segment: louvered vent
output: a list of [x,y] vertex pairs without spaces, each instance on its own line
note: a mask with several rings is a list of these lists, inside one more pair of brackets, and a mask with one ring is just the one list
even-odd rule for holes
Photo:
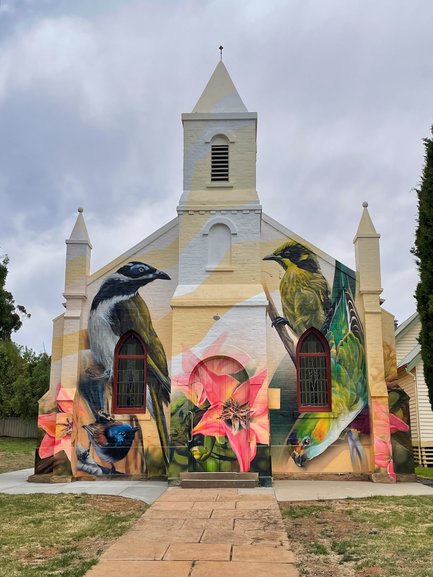
[[229,181],[229,145],[212,145],[211,150],[211,181],[215,182],[222,181]]

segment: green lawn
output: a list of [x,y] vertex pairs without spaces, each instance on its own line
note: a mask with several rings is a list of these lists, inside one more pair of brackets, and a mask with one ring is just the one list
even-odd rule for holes
[[298,565],[301,577],[327,577],[331,575],[341,577],[431,577],[433,564],[433,491],[431,496],[407,497],[374,497],[366,499],[349,499],[336,501],[280,503],[287,532],[296,556],[299,561]]
[[12,495],[0,494],[0,557],[2,561],[0,565],[0,577],[80,577],[95,563],[102,552],[112,540],[124,533],[145,510],[147,505],[142,502],[120,497],[81,495],[41,495]]
[[36,443],[36,439],[21,439],[6,437],[0,437],[0,473],[34,467],[34,458]]
[[433,478],[433,468],[431,467],[416,467],[415,471],[416,475],[422,477]]

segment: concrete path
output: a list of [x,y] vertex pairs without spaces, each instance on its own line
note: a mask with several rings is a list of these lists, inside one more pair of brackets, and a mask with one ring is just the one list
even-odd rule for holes
[[191,489],[169,488],[142,516],[136,525],[107,549],[96,566],[86,573],[86,577],[117,577],[121,575],[132,575],[136,577],[218,577],[225,575],[243,577],[298,577],[298,572],[294,564],[295,560],[289,544],[273,489]]
[[433,487],[424,485],[416,482],[384,484],[365,481],[314,481],[302,480],[284,481],[274,481],[274,490],[278,501],[294,501],[327,500],[351,498],[358,498],[374,496],[406,496],[429,495],[433,496]]
[[[83,493],[121,496],[141,500],[151,504],[162,495],[167,488],[167,483],[162,481],[122,481],[118,480],[106,481],[83,481],[71,483],[48,484],[44,483],[28,483],[27,478],[33,473],[32,468],[8,473],[0,474],[0,492],[12,494],[46,493],[50,494],[63,493]],[[433,495],[433,487],[424,485],[420,483],[407,483],[385,484],[368,482],[344,481],[298,481],[274,481],[275,494],[278,501],[295,501],[333,499],[356,498],[378,495],[383,496],[426,495]]]
[[34,493],[55,494],[60,493],[73,494],[82,493],[104,495],[112,495],[141,500],[151,504],[163,494],[167,487],[167,483],[163,481],[123,481],[119,480],[105,481],[82,481],[70,483],[27,483],[27,479],[33,472],[32,468],[13,472],[0,474],[0,492],[11,494],[30,494]]

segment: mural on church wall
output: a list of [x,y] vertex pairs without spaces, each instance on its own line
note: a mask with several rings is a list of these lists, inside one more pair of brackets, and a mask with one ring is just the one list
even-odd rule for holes
[[227,335],[222,333],[199,357],[190,349],[183,350],[182,359],[182,372],[172,378],[173,388],[171,411],[171,440],[173,453],[169,476],[174,477],[185,471],[226,472],[257,472],[262,476],[270,476],[269,429],[267,390],[267,370],[263,369],[249,374],[245,368],[251,363],[248,357],[240,351],[235,358],[222,354]]
[[[288,369],[275,371],[270,386],[280,388],[286,405],[283,410],[285,418],[283,423],[281,416],[271,413],[272,444],[277,445],[273,453],[278,461],[280,472],[293,470],[290,461],[300,468],[309,469],[311,461],[322,455],[337,442],[345,443],[349,451],[352,471],[363,472],[368,468],[367,457],[362,443],[369,432],[368,399],[363,326],[355,306],[355,281],[353,273],[340,263],[334,262],[332,286],[322,273],[320,260],[308,247],[294,240],[288,240],[263,259],[276,262],[283,270],[279,284],[280,302],[275,304],[268,290],[268,296],[270,301],[269,314],[273,326],[277,331],[292,363],[296,367],[296,342],[311,326],[319,330],[329,343],[331,387],[331,410],[299,412],[297,393],[296,370],[292,370],[291,379],[287,379]],[[326,468],[326,462],[321,459],[321,467]],[[280,303],[283,316],[278,314]],[[310,378],[313,388],[315,383]]]
[[[370,430],[363,325],[355,307],[355,273],[333,259],[315,253],[309,245],[265,228],[263,240],[242,244],[234,234],[232,241],[233,272],[202,267],[193,284],[159,283],[170,278],[167,273],[141,261],[169,264],[170,275],[175,276],[177,254],[169,243],[158,249],[158,258],[140,253],[135,260],[109,272],[89,300],[88,323],[79,353],[80,375],[75,395],[65,396],[71,390],[58,387],[61,395],[41,406],[40,426],[43,437],[39,453],[40,471],[96,477],[127,475],[176,478],[183,471],[258,472],[262,478],[288,473],[333,472],[365,472],[375,469],[393,475],[392,456],[395,444],[392,437],[377,438],[374,444],[376,463],[369,463]],[[329,347],[331,411],[298,411],[296,361],[298,340],[313,326]],[[124,338],[126,347],[143,347],[147,365],[145,410],[139,411],[114,407],[115,357],[121,359]],[[234,274],[246,274],[239,264],[239,254],[258,251],[264,256],[263,277],[249,283],[233,282]],[[390,423],[402,446],[407,430],[399,411]],[[280,389],[280,408],[268,408],[268,387]],[[194,232],[202,238],[202,221]],[[375,406],[378,424],[383,410]],[[228,305],[213,305],[219,298]],[[388,365],[392,364],[392,342]]]
[[[98,476],[122,474],[156,476],[165,475],[168,463],[168,430],[164,411],[170,401],[170,381],[165,352],[161,342],[153,327],[150,311],[143,297],[138,293],[139,289],[156,280],[170,280],[168,274],[140,261],[133,261],[123,266],[105,279],[92,302],[88,322],[89,350],[82,353],[82,370],[79,382],[75,411],[76,433],[76,447],[75,462],[78,473]],[[117,386],[116,407],[113,406],[113,384]],[[116,364],[114,363],[118,342],[121,346]],[[146,382],[146,398],[143,397],[142,382]],[[153,433],[156,428],[157,440]]]

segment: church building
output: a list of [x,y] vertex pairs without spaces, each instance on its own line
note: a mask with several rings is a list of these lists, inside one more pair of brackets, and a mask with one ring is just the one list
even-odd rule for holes
[[387,384],[397,377],[393,316],[381,308],[379,238],[364,202],[358,228],[354,225],[355,272],[264,213],[256,188],[257,114],[247,110],[221,60],[191,113],[182,114],[184,137],[183,187],[176,218],[94,273],[90,265],[92,247],[81,207],[66,248],[65,311],[54,320],[50,389],[40,401],[40,441],[36,456],[35,477],[49,476],[51,480],[129,476],[136,479],[161,478],[177,483],[184,473],[256,473],[262,485],[269,485],[273,478],[349,478],[393,482],[399,472],[407,473],[407,463],[396,458],[392,435],[410,430],[402,414],[390,413]]

